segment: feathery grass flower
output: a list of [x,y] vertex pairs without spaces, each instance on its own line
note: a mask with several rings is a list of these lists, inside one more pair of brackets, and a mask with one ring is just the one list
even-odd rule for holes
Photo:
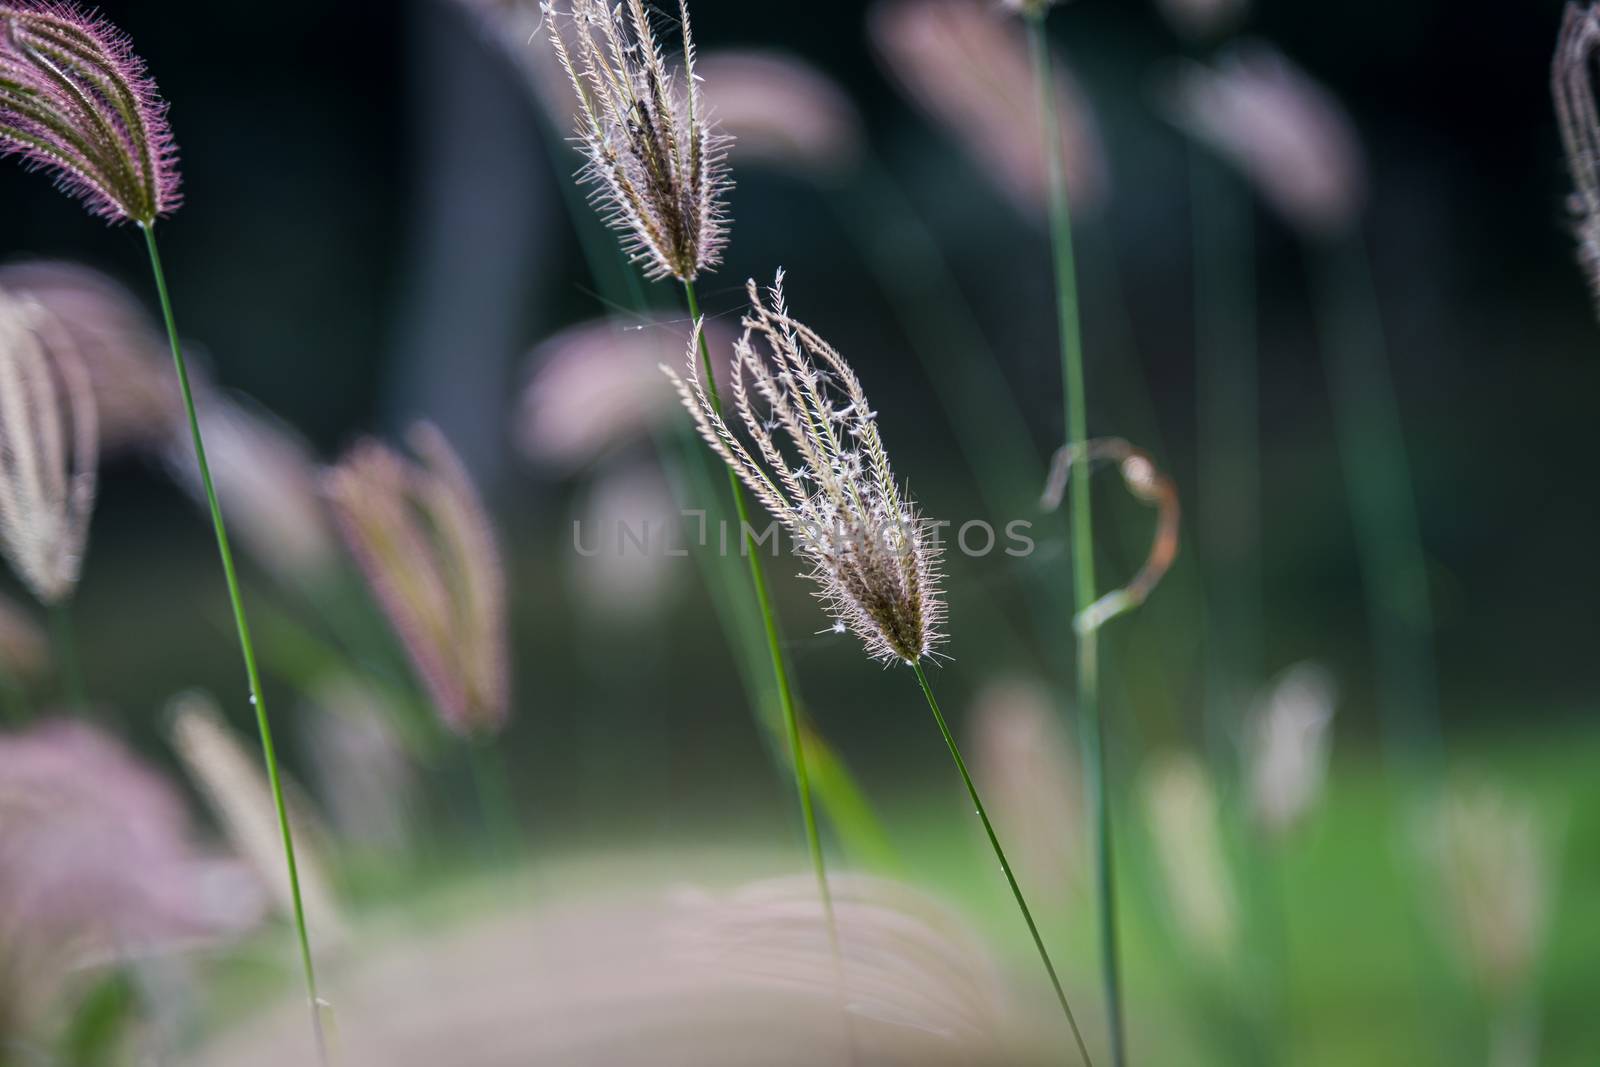
[[[770,513],[790,531],[799,550],[810,560],[819,598],[839,630],[853,630],[876,660],[914,664],[934,653],[943,639],[944,606],[939,591],[938,548],[927,525],[895,482],[872,409],[853,370],[837,352],[808,327],[788,316],[781,270],[765,297],[753,280],[746,283],[751,308],[742,321],[744,332],[735,345],[731,387],[736,411],[756,450],[754,454],[713,406],[702,381],[696,353],[701,323],[689,345],[687,380],[665,366],[702,435]],[[779,430],[792,445],[788,456],[773,434]]]
[[318,681],[308,697],[305,719],[310,735],[304,749],[316,773],[319,793],[341,843],[368,853],[397,857],[403,855],[412,835],[411,821],[420,794],[417,773],[395,721],[395,710],[389,698],[364,678],[350,673],[337,673]]
[[77,349],[58,320],[37,303],[0,291],[0,548],[34,595],[45,605],[61,604],[71,593],[79,577],[95,497],[98,442],[96,411],[89,377]]
[[509,711],[506,617],[501,559],[485,509],[461,462],[438,428],[425,422],[414,425],[407,438],[420,463],[412,461],[372,438],[358,443],[324,475],[324,488],[346,542],[399,637],[445,725],[462,735],[494,733],[504,725]]
[[1162,875],[1165,892],[1178,931],[1195,954],[1217,965],[1227,962],[1237,945],[1239,932],[1238,904],[1223,845],[1218,798],[1212,781],[1198,760],[1186,754],[1169,754],[1156,759],[1145,769],[1141,782],[1146,816]]
[[1494,785],[1481,782],[1451,782],[1426,812],[1419,827],[1422,852],[1431,863],[1441,900],[1442,933],[1466,973],[1491,997],[1505,1000],[1523,991],[1532,978],[1544,945],[1552,884],[1551,844],[1536,809],[1528,801]]
[[196,846],[188,813],[177,789],[112,737],[80,722],[48,719],[22,733],[0,736],[0,1048],[13,1038],[47,1039],[51,1023],[66,1016],[65,1002],[84,988],[82,971],[184,949],[243,934],[263,917],[262,894],[244,865]]
[[[1046,1062],[1019,1035],[1040,1029],[1034,1013],[1012,997],[990,947],[947,907],[911,886],[850,874],[837,879],[838,958],[820,917],[821,905],[810,875],[794,875],[722,889],[688,888],[623,892],[585,882],[580,896],[558,889],[560,899],[475,915],[467,922],[376,943],[341,974],[340,1061],[350,1067],[417,1067],[440,1064],[648,1064],[655,1067],[802,1067],[850,1062],[877,1067],[939,1067]],[[220,1035],[185,1064],[247,1067],[300,1063],[304,1042],[297,1016],[286,1008]],[[839,1011],[841,969],[847,1013]]]
[[[327,574],[337,557],[337,543],[320,503],[318,478],[309,447],[292,429],[262,409],[218,395],[213,397],[200,419],[217,489],[227,501],[239,535],[254,556],[279,578],[304,585],[313,583]],[[191,441],[175,434],[165,457],[173,477],[204,508],[206,501]]]
[[1054,897],[1074,888],[1082,867],[1083,830],[1082,793],[1073,746],[1064,734],[1049,690],[1035,680],[1008,678],[986,683],[975,698],[971,720],[974,777],[990,798],[996,823],[1014,843],[1019,868]]
[[[170,733],[173,747],[187,774],[212,809],[238,854],[250,865],[282,915],[293,915],[296,890],[286,873],[284,849],[272,788],[255,760],[224,723],[215,702],[205,694],[193,692],[180,695],[172,704]],[[296,845],[298,889],[308,923],[316,929],[319,948],[327,949],[343,939],[343,924],[330,881],[324,873],[314,843],[325,836],[314,823],[303,800],[286,781],[284,788],[293,794],[288,810]]]
[[24,296],[50,312],[75,346],[86,367],[94,396],[102,455],[109,455],[126,448],[163,448],[178,431],[182,410],[173,368],[162,337],[143,308],[123,286],[100,272],[68,261],[29,260],[0,266],[0,289]]
[[781,269],[765,297],[752,279],[746,284],[750,307],[735,347],[730,386],[734,408],[751,444],[733,432],[702,379],[701,321],[690,343],[686,378],[664,366],[701,434],[737,477],[790,533],[798,550],[810,561],[819,596],[839,632],[854,631],[872,657],[886,664],[901,660],[913,670],[1018,905],[1086,1065],[1091,1059],[1058,975],[955,740],[932,692],[923,662],[938,655],[945,609],[939,590],[938,545],[929,522],[920,517],[895,481],[873,411],[856,375],[838,352],[787,312]]
[[1600,43],[1600,7],[1571,2],[1566,7],[1552,68],[1552,92],[1567,163],[1575,188],[1570,201],[1578,245],[1577,256],[1596,303],[1600,309],[1600,112],[1596,103],[1593,73],[1594,54]]
[[[879,0],[869,11],[869,28],[876,55],[906,96],[935,121],[948,129],[973,162],[1029,217],[1044,218],[1049,194],[1048,157],[1039,137],[1041,104],[1031,71],[1024,28],[971,0]],[[1090,214],[1105,202],[1110,190],[1109,170],[1092,110],[1062,61],[1056,58],[1054,88],[1063,166],[1073,213]]]
[[606,0],[571,0],[565,17],[573,39],[570,48],[556,0],[546,0],[540,8],[549,25],[550,42],[578,97],[577,143],[585,158],[581,179],[592,186],[592,198],[610,225],[624,235],[624,248],[653,281],[671,277],[687,283],[717,266],[728,237],[724,200],[732,184],[725,165],[727,140],[710,121],[698,85],[687,0],[678,2],[682,37],[682,69],[671,70],[656,39],[651,17],[643,0],[624,0],[612,7]]
[[19,154],[30,163],[54,173],[62,190],[80,199],[92,213],[113,222],[132,221],[146,228],[180,206],[176,150],[166,116],[166,107],[125,36],[103,20],[65,4],[26,1],[0,4],[0,152]]
[[[0,149],[56,174],[59,188],[79,198],[92,213],[113,222],[132,221],[140,227],[161,306],[174,369],[208,505],[275,803],[281,801],[271,728],[223,514],[211,483],[183,350],[155,234],[155,222],[179,207],[177,153],[164,105],[125,35],[66,1],[0,0]],[[306,987],[321,1050],[321,1025],[313,962],[295,889],[296,926]],[[280,817],[286,866],[294,882],[294,853],[287,817]]]
[[525,457],[543,467],[562,472],[578,471],[663,423],[676,408],[673,394],[656,369],[663,362],[676,359],[681,345],[681,331],[658,319],[624,323],[609,319],[596,319],[569,327],[540,342],[529,355],[530,370],[517,406],[516,443]]
[[1228,48],[1213,67],[1185,61],[1168,80],[1163,96],[1171,121],[1239,169],[1287,223],[1308,236],[1324,236],[1344,231],[1354,223],[1364,204],[1367,184],[1364,154],[1351,120],[1331,93],[1269,44],[1255,41]]
[[1329,735],[1337,698],[1337,686],[1331,674],[1318,664],[1307,662],[1296,664],[1281,674],[1259,700],[1245,750],[1250,806],[1257,823],[1271,835],[1278,838],[1293,828],[1320,797],[1326,779],[1329,755]]
[[792,168],[817,177],[836,178],[852,170],[864,154],[866,139],[862,117],[845,91],[824,73],[798,57],[778,50],[727,49],[703,53],[697,69],[704,81],[706,99],[722,130],[733,138],[730,152],[735,161],[754,161],[777,167]]

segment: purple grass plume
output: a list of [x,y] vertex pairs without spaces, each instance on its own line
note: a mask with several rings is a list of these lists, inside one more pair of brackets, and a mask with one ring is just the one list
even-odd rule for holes
[[[945,608],[939,589],[939,549],[930,524],[921,517],[896,483],[872,410],[856,375],[840,354],[808,327],[788,316],[781,270],[765,297],[752,279],[747,285],[750,307],[735,347],[731,382],[735,408],[757,451],[754,455],[715,409],[702,382],[697,360],[699,324],[689,346],[687,379],[664,366],[704,438],[793,537],[797,547],[810,561],[819,596],[838,631],[853,630],[876,660],[917,664],[940,646]],[[773,436],[780,429],[793,446],[787,456]]]
[[142,60],[134,54],[127,37],[102,19],[67,3],[24,2],[0,4],[0,152],[17,154],[34,167],[52,172],[62,190],[80,199],[92,213],[113,222],[132,221],[146,228],[180,205],[176,148],[162,102]]
[[461,735],[495,733],[506,723],[510,702],[504,581],[500,553],[482,502],[455,452],[435,425],[418,422],[408,437],[419,464],[374,439],[358,442],[324,477],[324,487],[346,542],[401,641],[445,725]]

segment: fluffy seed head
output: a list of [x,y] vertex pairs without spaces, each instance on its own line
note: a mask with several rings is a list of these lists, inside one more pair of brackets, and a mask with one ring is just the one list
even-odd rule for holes
[[[756,451],[735,434],[723,417],[714,386],[708,391],[697,362],[698,323],[689,348],[686,378],[666,368],[702,435],[792,536],[798,549],[810,560],[819,598],[836,622],[858,634],[874,659],[917,663],[941,644],[944,607],[938,588],[938,549],[929,526],[896,484],[871,407],[855,374],[839,353],[808,327],[787,315],[782,271],[764,297],[754,280],[747,283],[750,308],[735,346],[731,384],[735,409]],[[788,439],[787,454],[777,441]]]
[[679,0],[682,33],[682,69],[670,69],[658,43],[644,0],[625,0],[613,7],[604,0],[571,0],[565,12],[559,11],[556,0],[545,0],[540,9],[549,26],[550,42],[577,95],[576,141],[585,160],[579,179],[592,187],[591,197],[609,224],[623,235],[625,249],[653,280],[673,277],[688,282],[717,265],[728,236],[724,200],[731,186],[725,163],[727,140],[710,122],[697,81],[687,0]]
[[[882,0],[870,10],[869,28],[877,57],[908,98],[953,135],[970,157],[1028,216],[1044,219],[1049,188],[1045,154],[1041,144],[1039,104],[1023,27],[971,0]],[[1110,188],[1109,171],[1091,108],[1058,56],[1053,63],[1064,173],[1073,211],[1091,213],[1105,202]]]
[[[285,862],[283,839],[271,788],[258,760],[226,725],[214,701],[205,694],[190,691],[174,699],[170,710],[172,744],[186,772],[211,808],[239,856],[251,866],[281,916],[293,914],[293,891]],[[294,783],[287,783],[287,805],[296,847],[297,870],[303,905],[316,942],[325,948],[344,939],[343,923],[316,844],[327,839]]]
[[1228,49],[1213,67],[1187,62],[1169,80],[1165,93],[1168,115],[1175,124],[1235,166],[1290,225],[1313,237],[1340,232],[1354,223],[1366,199],[1366,169],[1359,139],[1349,117],[1332,94],[1270,45],[1254,41]]
[[57,319],[35,303],[0,291],[0,548],[36,597],[45,604],[55,604],[69,596],[79,577],[95,495],[98,442],[96,411],[88,375],[75,344]]
[[1082,787],[1074,768],[1078,765],[1047,687],[1030,679],[1012,678],[988,682],[978,693],[971,718],[974,775],[987,799],[996,825],[1011,848],[1025,886],[1030,882],[1057,895],[1072,890],[1082,865]]
[[1258,824],[1272,836],[1281,836],[1293,828],[1320,797],[1326,777],[1329,754],[1329,733],[1335,709],[1338,688],[1328,670],[1308,661],[1287,669],[1258,701],[1245,753],[1251,811]]
[[1552,91],[1567,162],[1575,188],[1570,200],[1578,246],[1577,257],[1600,310],[1600,113],[1596,104],[1592,71],[1595,48],[1600,44],[1600,8],[1568,3],[1552,67]]
[[1499,998],[1517,995],[1532,978],[1544,944],[1552,879],[1551,843],[1535,808],[1525,800],[1485,782],[1452,782],[1424,815],[1419,826],[1423,854],[1431,863],[1441,901],[1441,932],[1465,971],[1489,995]]
[[83,970],[153,954],[172,954],[245,931],[262,917],[262,895],[241,863],[202,851],[194,842],[189,815],[177,790],[117,740],[80,722],[48,719],[19,733],[0,734],[0,1046],[20,1050],[70,1011],[70,997],[84,989]]
[[0,152],[20,154],[28,163],[53,172],[62,190],[81,199],[91,212],[112,222],[132,221],[146,227],[180,206],[176,150],[166,116],[166,107],[126,37],[108,23],[69,4],[25,0],[0,4]]
[[[341,969],[338,1002],[340,1062],[351,1067],[434,1067],[438,1064],[648,1064],[657,1067],[811,1067],[851,1062],[876,1067],[948,1067],[1052,1062],[1032,1046],[1048,1021],[1012,997],[992,951],[960,916],[913,887],[861,876],[831,875],[836,940],[831,938],[813,877],[805,874],[719,889],[620,892],[588,878],[577,895],[557,885],[533,906],[475,912],[469,921],[358,947]],[[286,1003],[220,1036],[186,1064],[266,1067],[314,1061],[302,1002]]]
[[97,410],[102,454],[109,454],[126,448],[164,448],[180,425],[182,410],[175,374],[165,338],[136,299],[121,284],[96,271],[71,262],[32,260],[0,266],[0,288],[24,296],[53,314],[86,363]]
[[676,359],[681,346],[681,328],[673,329],[664,321],[650,320],[626,322],[599,318],[570,327],[539,343],[530,354],[528,379],[520,397],[516,421],[516,442],[526,458],[546,469],[569,474],[595,463],[672,417],[676,409],[674,394],[655,369],[663,362]]
[[1237,944],[1239,923],[1237,901],[1224,852],[1217,794],[1211,780],[1198,760],[1186,754],[1168,754],[1157,758],[1144,772],[1141,783],[1146,813],[1174,923],[1192,952],[1212,964],[1225,963]]
[[408,438],[421,462],[414,462],[375,440],[358,442],[324,477],[324,487],[345,540],[406,650],[445,724],[462,735],[500,729],[509,711],[506,620],[501,559],[485,509],[459,458],[438,429],[430,423],[418,423]]
[[[293,583],[311,584],[326,576],[338,555],[337,541],[321,505],[317,474],[308,445],[289,427],[265,411],[223,396],[214,396],[200,416],[208,458],[220,499],[225,503],[231,522],[254,557],[280,578]],[[206,499],[189,435],[174,435],[165,459],[172,476],[203,508]]]

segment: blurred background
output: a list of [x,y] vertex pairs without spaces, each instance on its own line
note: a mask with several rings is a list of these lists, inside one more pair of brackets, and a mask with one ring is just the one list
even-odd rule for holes
[[[1130,438],[1174,478],[1186,510],[1184,549],[1150,603],[1106,632],[1106,717],[1116,805],[1130,825],[1145,819],[1140,783],[1161,753],[1197,752],[1225,784],[1248,709],[1287,667],[1314,660],[1337,688],[1324,808],[1278,854],[1286,956],[1284,1045],[1245,1037],[1267,1063],[1487,1062],[1480,989],[1449,962],[1407,884],[1412,792],[1435,772],[1488,777],[1529,797],[1546,832],[1548,914],[1536,976],[1540,1063],[1592,1064],[1600,1038],[1590,1010],[1600,954],[1600,783],[1593,650],[1600,637],[1591,407],[1600,390],[1600,327],[1575,257],[1548,75],[1560,2],[1255,3],[1233,35],[1272,43],[1343,105],[1364,153],[1364,208],[1338,235],[1306,234],[1172,118],[1171,86],[1187,61],[1210,61],[1229,35],[1185,36],[1152,4],[1081,0],[1052,14],[1051,35],[1096,130],[1101,178],[1075,207],[1092,433]],[[632,850],[664,881],[697,876],[696,848],[749,846],[740,874],[803,869],[791,790],[751,712],[700,572],[690,559],[583,558],[573,523],[621,513],[667,522],[675,512],[644,435],[554,461],[528,424],[541,341],[610,311],[674,361],[690,327],[671,285],[638,285],[584,257],[614,243],[571,205],[576,153],[559,141],[495,15],[451,0],[283,8],[105,1],[102,12],[132,36],[171,105],[187,200],[161,233],[180,326],[214,383],[283,420],[326,463],[367,432],[395,439],[418,417],[435,421],[461,454],[495,516],[511,607],[512,714],[499,744],[531,870]],[[1036,511],[1025,470],[967,447],[990,432],[1024,443],[1039,471],[1063,437],[1049,244],[1043,220],[886,68],[861,5],[821,1],[801,9],[695,0],[692,17],[704,59],[725,48],[784,49],[832,78],[859,112],[863,142],[853,162],[823,173],[735,157],[726,263],[699,284],[708,316],[735,325],[746,279],[786,268],[791,308],[848,356],[872,396],[897,472],[932,517],[1036,522],[1034,554],[949,560],[950,661],[935,678],[959,731],[971,736],[997,681],[1070,678],[1069,630],[1044,628],[1035,588],[1066,577],[1065,523]],[[250,719],[208,526],[163,463],[137,453],[108,456],[73,614],[86,686],[138,751],[165,769],[172,694],[209,689],[242,735]],[[1038,984],[1002,887],[967,872],[982,841],[963,827],[964,799],[906,672],[879,669],[819,613],[804,582],[771,566],[786,640],[814,727],[850,768],[894,845],[897,871],[961,906],[1028,984]],[[1175,957],[1156,836],[1127,848],[1132,1046],[1164,1064],[1241,1061],[1205,1020],[1221,1016]],[[40,176],[4,166],[0,257],[74,260],[106,272],[151,306],[139,233],[92,224]],[[290,774],[314,782],[317,744],[300,671],[320,639],[317,610],[255,559],[245,576]],[[340,871],[348,899],[384,907],[416,886],[471,880],[476,812],[464,763],[435,749],[414,822],[433,844],[412,868]],[[1352,469],[1412,495],[1430,627],[1382,620],[1406,594],[1373,581],[1372,559],[1408,536],[1388,497],[1352,493]],[[1097,481],[1105,580],[1133,573],[1149,544],[1151,515],[1107,475]],[[996,371],[1016,409],[956,409],[918,352],[931,338]],[[1050,925],[1088,1016],[1096,1015],[1087,878],[1078,877]],[[1259,443],[1228,420],[1243,381],[1257,392]],[[379,623],[373,658],[405,674],[398,647]],[[1057,823],[1021,802],[1012,830]],[[1070,735],[1071,702],[1050,696],[1051,719]],[[376,616],[354,583],[333,596]],[[1332,349],[1358,349],[1341,380]],[[829,830],[841,867],[860,859]]]

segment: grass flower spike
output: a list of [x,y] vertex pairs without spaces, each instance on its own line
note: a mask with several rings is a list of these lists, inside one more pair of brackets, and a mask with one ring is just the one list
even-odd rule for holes
[[27,259],[0,267],[0,288],[24,296],[53,315],[81,357],[88,373],[96,408],[102,457],[134,450],[166,448],[181,431],[183,410],[165,338],[133,295],[119,282],[77,263]]
[[38,304],[0,291],[0,548],[33,594],[45,605],[59,605],[71,595],[79,577],[95,495],[98,446],[96,410],[88,373],[62,325]]
[[[728,236],[723,200],[732,183],[725,168],[726,140],[708,120],[694,72],[695,54],[685,0],[678,5],[683,34],[681,72],[670,69],[657,42],[644,0],[626,0],[612,8],[603,0],[572,0],[564,20],[553,0],[542,5],[553,48],[578,97],[577,140],[586,161],[581,175],[609,224],[623,234],[626,251],[654,281],[671,277],[688,283],[717,265]],[[566,43],[563,21],[569,25],[573,44]]]
[[1600,307],[1600,111],[1596,104],[1592,66],[1596,48],[1600,43],[1600,8],[1568,2],[1552,68],[1552,91],[1568,167],[1575,187],[1571,200],[1579,262]]
[[[782,522],[811,563],[820,598],[839,629],[853,630],[876,660],[917,664],[940,644],[944,607],[938,589],[938,550],[926,525],[896,485],[872,410],[856,376],[838,352],[787,313],[781,270],[765,298],[753,280],[746,284],[751,304],[735,353],[732,383],[734,406],[757,451],[753,454],[715,409],[703,385],[697,365],[698,328],[690,347],[687,380],[668,370],[702,434],[776,519]],[[780,430],[793,447],[787,456],[773,434]]]
[[415,463],[374,439],[358,443],[325,477],[325,488],[346,541],[403,644],[446,726],[463,735],[497,732],[505,723],[509,707],[504,594],[500,558],[483,506],[459,459],[436,426],[420,422],[410,433],[410,443],[422,462]]
[[0,147],[54,173],[63,190],[80,199],[92,213],[114,222],[131,221],[147,227],[180,206],[175,144],[154,84],[122,34],[103,21],[62,4],[20,3],[0,6]]
[[1213,150],[1244,174],[1284,220],[1304,235],[1322,237],[1343,233],[1355,224],[1367,196],[1366,161],[1351,120],[1331,93],[1272,46],[1256,41],[1229,47],[1213,67],[1186,62],[1168,82],[1165,100],[1169,117],[1176,125]]
[[1060,57],[1054,57],[1050,104],[1059,143],[1054,154],[1038,138],[1044,107],[1030,74],[1027,33],[1013,21],[970,0],[881,0],[869,9],[868,26],[877,58],[906,97],[951,135],[975,166],[985,173],[1028,218],[1043,218],[1048,211],[1050,155],[1055,154],[1063,170],[1073,212],[1092,215],[1108,201],[1113,183],[1092,107]]
[[113,222],[132,221],[142,230],[202,486],[207,500],[284,845],[284,858],[294,899],[297,938],[320,1059],[325,1064],[314,966],[300,902],[292,835],[282,799],[274,743],[250,631],[221,505],[209,470],[192,389],[154,229],[155,222],[180,206],[176,147],[153,83],[125,36],[69,3],[0,2],[0,149],[56,174],[61,189],[81,199],[91,212]]
[[[1062,985],[956,741],[935,698],[924,666],[943,641],[945,607],[939,589],[939,548],[932,531],[897,485],[869,402],[853,370],[833,347],[788,314],[781,270],[765,296],[753,280],[746,283],[751,308],[742,320],[744,332],[735,345],[730,385],[735,410],[751,444],[734,432],[722,415],[715,384],[702,380],[700,366],[710,367],[698,323],[689,347],[687,377],[665,368],[705,440],[790,534],[798,551],[810,561],[818,592],[839,633],[853,630],[876,660],[907,663],[913,670],[1027,926],[1085,1064],[1092,1062]],[[756,550],[747,534],[746,551]]]

